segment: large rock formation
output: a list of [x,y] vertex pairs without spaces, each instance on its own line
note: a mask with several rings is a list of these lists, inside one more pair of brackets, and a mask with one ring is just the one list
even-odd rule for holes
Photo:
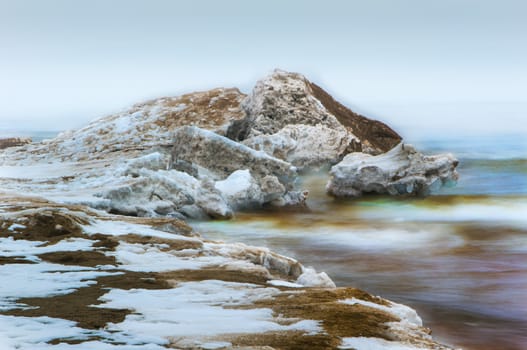
[[[383,123],[369,119],[355,113],[336,101],[321,88],[300,74],[276,70],[270,75],[258,81],[248,97],[236,89],[221,88],[174,97],[165,97],[137,104],[126,110],[94,121],[82,129],[63,133],[54,139],[19,147],[7,148],[0,153],[0,163],[4,168],[0,174],[0,185],[19,191],[35,191],[48,198],[69,203],[79,203],[116,213],[138,216],[167,216],[201,218],[231,218],[236,210],[272,205],[305,205],[307,193],[296,187],[297,172],[315,168],[325,168],[342,162],[333,168],[328,192],[335,196],[354,196],[371,192],[393,194],[425,194],[454,176],[456,163],[450,159],[444,171],[439,161],[442,157],[425,157],[415,154],[386,154],[391,161],[369,156],[384,153],[400,142],[401,137]],[[375,161],[375,167],[364,167],[356,164]],[[24,181],[14,182],[2,178],[24,178]]]
[[375,156],[362,153],[352,153],[347,155],[342,162],[332,167],[330,172],[331,178],[327,186],[327,193],[337,197],[355,197],[371,193],[394,195],[411,195],[424,196],[446,184],[457,181],[458,175],[455,169],[459,162],[450,154],[431,156],[426,156],[416,151],[412,146],[401,143],[387,153]]
[[300,169],[322,166],[338,162],[348,153],[354,151],[362,151],[373,154],[385,152],[401,141],[400,136],[383,123],[366,118],[353,112],[336,101],[322,89],[299,74],[276,70],[273,74],[257,82],[252,92],[243,102],[242,106],[247,114],[246,118],[232,122],[227,132],[227,136],[256,149],[260,149],[282,159],[289,161]]

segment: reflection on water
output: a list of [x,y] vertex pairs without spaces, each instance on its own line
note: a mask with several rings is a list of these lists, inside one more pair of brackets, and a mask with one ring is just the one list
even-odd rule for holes
[[280,253],[295,257],[305,264],[327,272],[339,286],[351,285],[416,308],[438,339],[468,349],[510,349],[518,350],[527,348],[527,196],[511,196],[463,195],[463,186],[456,194],[418,199],[397,200],[379,197],[366,200],[337,201],[325,196],[323,190],[326,179],[312,175],[304,180],[303,186],[310,189],[310,212],[264,212],[239,214],[235,221],[197,223],[196,228],[209,238],[266,246]]

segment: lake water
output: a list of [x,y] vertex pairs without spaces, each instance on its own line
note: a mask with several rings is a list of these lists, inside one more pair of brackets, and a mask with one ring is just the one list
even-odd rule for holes
[[418,140],[414,142],[417,147],[431,152],[450,151],[460,158],[459,170],[461,177],[456,187],[445,189],[427,199],[398,199],[382,197],[373,197],[356,200],[334,200],[324,195],[325,174],[313,174],[302,179],[302,186],[310,190],[309,212],[285,212],[267,211],[239,214],[234,221],[195,223],[196,229],[209,238],[266,246],[277,252],[290,256],[329,274],[338,286],[354,286],[389,299],[415,307],[436,338],[446,343],[472,350],[493,350],[497,349],[520,350],[527,349],[527,139],[521,136],[508,135],[500,137],[482,137]]

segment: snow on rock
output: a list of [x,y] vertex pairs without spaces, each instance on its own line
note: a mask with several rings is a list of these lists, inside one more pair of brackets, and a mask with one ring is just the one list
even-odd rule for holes
[[[262,151],[258,151],[210,131],[190,126],[178,128],[174,135],[175,142],[172,151],[172,161],[176,168],[182,162],[194,165],[198,170],[198,177],[210,178],[216,180],[218,184],[215,188],[226,190],[228,186],[252,183],[256,186],[246,186],[246,190],[238,191],[238,196],[233,196],[232,191],[223,192],[236,207],[252,207],[255,203],[262,204],[282,199],[281,204],[292,204],[296,205],[303,201],[286,201],[290,198],[302,197],[304,193],[293,191],[294,183],[297,177],[296,168],[289,163],[273,157]],[[241,169],[249,170],[249,174],[245,173],[235,173]],[[258,195],[257,185],[262,195]],[[286,196],[290,192],[294,195]],[[249,197],[242,198],[242,194]]]
[[246,116],[239,105],[245,96],[236,88],[220,88],[202,92],[196,92],[174,97],[164,97],[136,104],[129,108],[115,114],[95,120],[79,130],[62,132],[54,139],[35,144],[30,144],[23,147],[10,148],[3,150],[4,157],[0,158],[0,164],[4,165],[53,161],[84,161],[92,159],[102,159],[119,155],[129,158],[139,155],[143,150],[166,146],[172,144],[172,134],[176,128],[186,125],[194,125],[204,128],[218,131],[225,130],[229,122]]
[[143,169],[146,169],[155,171],[160,170],[168,170],[169,168],[170,159],[168,155],[158,152],[154,152],[149,154],[128,160],[126,163],[126,168],[125,173],[134,174],[138,172]]
[[[229,218],[233,215],[232,210],[210,179],[206,178],[199,180],[186,173],[174,170],[160,170],[159,166],[166,168],[164,157],[158,158],[159,153],[130,161],[121,173],[121,181],[113,187],[96,194],[100,197],[109,201],[104,208],[110,211],[127,215],[140,216],[179,216],[183,215],[196,218],[210,217],[217,218]],[[145,160],[154,160],[145,165]]]
[[258,81],[249,96],[243,101],[242,105],[249,117],[246,122],[248,123],[247,135],[243,139],[263,133],[272,134],[277,132],[289,124],[324,125],[332,129],[343,128],[338,119],[329,113],[319,100],[315,98],[310,90],[308,81],[303,75],[279,70],[275,70],[272,74]]
[[11,310],[11,309],[27,307],[27,305],[17,303],[16,299],[27,297],[47,297],[72,293],[76,289],[88,286],[97,283],[96,278],[103,276],[115,275],[120,273],[105,271],[99,271],[95,269],[76,266],[68,266],[41,262],[37,264],[10,264],[0,265],[0,273],[4,282],[0,291],[0,311]]
[[304,285],[281,280],[271,280],[267,282],[267,283],[273,286],[281,287],[294,288],[300,288],[305,287]]
[[[248,169],[243,170],[238,170],[229,175],[225,180],[217,181],[215,184],[216,189],[218,189],[227,200],[232,208],[236,210],[251,207],[255,207],[259,206],[265,202],[263,193],[261,188],[253,177]],[[283,186],[278,192],[283,192]]]
[[242,103],[247,115],[246,119],[240,119],[232,122],[227,132],[228,137],[242,142],[254,148],[263,150],[269,154],[292,163],[301,169],[333,164],[341,160],[348,152],[359,151],[375,154],[382,153],[392,148],[401,140],[400,136],[383,123],[369,119],[350,110],[336,101],[322,89],[305,78],[301,74],[275,70],[272,74],[258,81],[252,92]]
[[274,134],[261,134],[247,138],[242,143],[257,150],[262,150],[274,157],[288,161],[300,170],[319,167],[329,164],[334,164],[341,160],[344,155],[349,152],[349,145],[354,143],[355,138],[342,127],[333,129],[321,124],[313,125],[295,124],[297,125],[287,125]]
[[166,338],[203,338],[219,335],[247,333],[251,334],[273,331],[294,331],[319,332],[320,328],[317,321],[302,320],[286,325],[279,324],[273,315],[273,311],[267,308],[237,309],[231,306],[250,305],[258,300],[271,297],[279,292],[277,289],[259,287],[254,285],[210,280],[209,281],[180,283],[174,289],[160,290],[112,290],[100,299],[106,303],[99,306],[119,309],[128,308],[133,308],[137,314],[127,316],[125,320],[118,324],[109,325],[107,330],[135,334],[140,337],[148,336],[151,342],[159,344],[166,342]]
[[427,195],[445,185],[454,184],[458,177],[456,169],[458,162],[451,154],[446,154],[431,156],[426,156],[416,151],[412,146],[401,143],[387,153],[376,156],[360,153],[352,153],[348,155],[339,163],[331,168],[330,173],[331,177],[326,188],[328,193],[336,197],[354,197],[369,193],[396,195],[415,195],[420,196]]
[[382,305],[375,303],[353,298],[349,299],[341,300],[341,303],[346,304],[353,305],[357,304],[378,309],[395,315],[403,322],[408,322],[418,326],[422,326],[422,320],[417,314],[415,310],[407,306],[400,304],[389,302],[389,306]]
[[[360,150],[375,154],[388,150],[400,137],[387,126],[354,113],[334,100],[323,90],[301,75],[278,70],[258,82],[249,97],[234,89],[216,89],[174,97],[166,97],[137,104],[126,110],[94,121],[79,130],[65,132],[50,140],[2,150],[0,154],[0,187],[7,191],[22,193],[30,192],[53,201],[69,204],[81,204],[117,213],[138,216],[164,216],[223,219],[233,217],[235,211],[267,205],[280,206],[305,206],[307,193],[295,187],[298,171],[335,164],[350,152]],[[386,193],[423,192],[421,175],[392,180],[398,182],[386,189]],[[356,189],[350,189],[336,171],[330,192],[335,195],[358,195]],[[437,186],[432,169],[426,169],[425,187]],[[439,159],[432,162],[440,167]],[[241,175],[239,170],[249,170]],[[432,164],[429,157],[425,163]]]
[[243,102],[243,107],[248,115],[245,119],[232,122],[227,132],[227,137],[240,141],[253,148],[262,150],[275,157],[291,162],[300,168],[316,167],[340,160],[347,152],[360,148],[360,143],[353,133],[342,125],[335,116],[331,114],[313,94],[307,79],[299,74],[275,70],[271,75],[257,82],[252,92]]
[[174,144],[172,152],[172,157],[174,161],[179,160],[183,160],[202,167],[208,170],[218,180],[224,179],[236,170],[243,169],[250,169],[251,173],[257,178],[262,178],[269,175],[275,176],[281,180],[280,182],[290,188],[296,178],[296,168],[290,164],[259,151],[253,149],[210,131],[191,126],[186,126],[178,129],[174,135]]
[[405,343],[396,341],[390,341],[378,338],[364,337],[347,337],[342,339],[342,343],[339,347],[339,349],[362,350],[421,350],[424,348],[414,346],[410,344]]
[[302,274],[297,278],[296,283],[305,286],[313,287],[336,288],[335,284],[325,272],[317,273],[313,268],[309,267],[307,268],[303,268]]

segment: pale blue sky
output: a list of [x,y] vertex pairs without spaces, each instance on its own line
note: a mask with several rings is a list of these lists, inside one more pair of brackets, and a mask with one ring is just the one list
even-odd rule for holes
[[275,67],[300,72],[326,88],[338,98],[359,111],[392,124],[403,134],[415,131],[431,133],[445,130],[468,131],[527,132],[527,2],[506,0],[494,1],[445,0],[441,1],[406,0],[330,1],[229,1],[46,0],[0,0],[0,129],[14,128],[62,129],[79,127],[89,121],[148,98],[222,86],[237,86],[247,93],[258,78],[267,74]]

